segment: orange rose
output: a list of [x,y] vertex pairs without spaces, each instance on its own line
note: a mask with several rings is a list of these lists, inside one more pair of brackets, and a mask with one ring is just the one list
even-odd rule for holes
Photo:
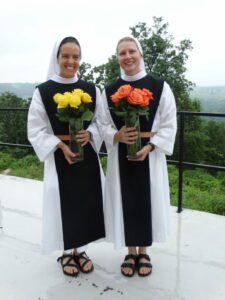
[[118,104],[121,99],[119,96],[118,92],[114,93],[111,97],[111,99],[115,105]]
[[143,98],[143,102],[139,105],[142,107],[150,105],[149,104],[149,99],[145,98],[147,99]]
[[141,106],[145,106],[146,101],[144,101],[144,97],[141,90],[139,89],[134,89],[130,94],[127,99],[130,104]]
[[147,89],[143,88],[142,91],[142,93],[145,99],[148,100],[152,100],[153,98],[153,93],[151,92]]
[[117,93],[120,98],[125,98],[130,95],[130,92],[134,89],[129,85],[125,85],[121,86],[118,90]]

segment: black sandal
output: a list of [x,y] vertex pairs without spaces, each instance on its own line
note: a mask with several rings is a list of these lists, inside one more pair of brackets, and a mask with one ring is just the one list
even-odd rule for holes
[[[75,256],[73,256],[81,272],[86,273],[86,274],[92,272],[94,269],[93,263],[92,262],[92,267],[90,269],[86,270],[84,268],[87,264],[87,263],[91,261],[88,256],[87,256],[85,252],[82,252],[78,254],[72,254]],[[84,259],[85,261],[82,263],[81,264],[80,259]]]
[[[121,273],[125,276],[128,277],[132,277],[134,275],[136,267],[136,263],[137,255],[131,254],[129,254],[125,256],[124,261],[121,265]],[[125,273],[122,269],[123,268],[128,268],[132,270],[132,273],[131,274]],[[134,263],[129,262],[125,262],[130,259],[133,259],[134,261]]]
[[[63,254],[62,256],[58,257],[57,262],[61,262],[62,269],[64,274],[69,276],[76,277],[77,277],[77,276],[79,272],[79,270],[78,265],[77,265],[73,255],[71,254]],[[73,267],[77,269],[77,272],[72,272],[72,273],[65,271],[65,267]],[[66,258],[70,258],[65,262],[64,264],[64,260]]]
[[[152,272],[152,266],[151,261],[149,255],[145,254],[139,254],[137,257],[137,263],[138,275],[142,277],[144,277],[150,275]],[[140,269],[144,267],[149,268],[149,272],[147,273],[140,273]],[[146,259],[149,262],[139,262],[142,258]]]

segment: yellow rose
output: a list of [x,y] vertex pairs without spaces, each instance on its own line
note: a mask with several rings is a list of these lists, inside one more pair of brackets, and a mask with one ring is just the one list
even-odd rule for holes
[[69,104],[69,100],[67,96],[66,98],[63,94],[62,97],[61,96],[58,100],[58,104],[57,108],[64,108],[68,106]]
[[62,100],[63,96],[63,95],[59,93],[58,93],[53,96],[53,100],[58,104],[61,98]]
[[84,93],[82,89],[74,89],[72,93],[77,95],[81,97],[83,93]]
[[69,104],[69,100],[68,96],[66,97],[65,95],[58,93],[53,96],[53,100],[58,104],[57,107],[58,108],[64,108],[68,106]]
[[81,103],[81,101],[80,96],[76,94],[72,94],[71,98],[70,99],[70,103],[69,101],[70,106],[74,108],[78,108],[78,107]]
[[58,103],[57,109],[62,109],[67,107],[67,105],[59,104]]
[[87,93],[83,93],[81,97],[82,102],[86,103],[90,103],[93,102],[90,95]]
[[73,95],[71,92],[65,92],[64,94],[65,100],[66,98],[69,104],[71,100]]

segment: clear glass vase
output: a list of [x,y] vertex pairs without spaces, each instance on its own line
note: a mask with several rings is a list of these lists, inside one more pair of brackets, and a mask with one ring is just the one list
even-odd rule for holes
[[[134,159],[134,161],[137,157],[137,154],[136,154],[141,148],[141,140],[139,134],[137,139],[136,139],[134,144],[127,144],[127,155],[129,158],[130,159]],[[136,131],[140,132],[140,127],[139,116],[137,115],[128,115],[125,120],[125,126],[128,127],[133,127],[137,130]]]
[[77,162],[83,161],[84,157],[84,153],[83,148],[81,145],[81,143],[77,142],[76,138],[76,134],[77,134],[79,130],[83,129],[83,120],[80,118],[76,118],[78,119],[71,119],[69,122],[69,126],[70,140],[69,145],[72,152],[79,155],[74,158],[74,161]]

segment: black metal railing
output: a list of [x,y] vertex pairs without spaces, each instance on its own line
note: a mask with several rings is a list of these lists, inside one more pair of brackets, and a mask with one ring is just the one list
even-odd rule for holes
[[[221,171],[225,171],[225,166],[216,166],[212,165],[200,164],[188,162],[184,162],[184,152],[185,148],[184,139],[184,131],[185,117],[189,116],[210,117],[214,117],[225,118],[225,113],[210,113],[196,112],[180,111],[176,114],[180,117],[179,136],[179,149],[178,160],[171,160],[167,159],[168,164],[176,165],[178,168],[178,204],[177,211],[179,214],[182,210],[183,187],[183,176],[184,168],[198,168],[210,170]],[[33,147],[30,145],[16,144],[10,143],[4,143],[0,142],[0,147],[10,147],[29,148]],[[3,111],[15,111],[26,112],[29,110],[26,108],[0,108],[0,112]],[[108,153],[100,153],[106,155]]]
[[[28,148],[32,149],[32,146],[30,145],[22,144],[6,143],[0,142],[0,147],[11,147],[24,148]],[[26,113],[28,112],[28,108],[0,108],[0,112],[4,111],[9,112],[9,111],[12,112],[26,112]]]
[[185,149],[184,138],[184,129],[185,117],[188,116],[210,117],[220,117],[225,118],[225,113],[212,113],[194,112],[180,111],[177,113],[180,119],[179,134],[179,148],[178,161],[172,160],[167,160],[168,164],[172,164],[177,166],[178,168],[178,204],[177,211],[179,214],[182,210],[183,187],[183,175],[184,169],[185,167],[190,168],[198,168],[210,170],[221,171],[225,171],[225,167],[221,166],[210,165],[193,163],[189,162],[184,162],[184,153]]

